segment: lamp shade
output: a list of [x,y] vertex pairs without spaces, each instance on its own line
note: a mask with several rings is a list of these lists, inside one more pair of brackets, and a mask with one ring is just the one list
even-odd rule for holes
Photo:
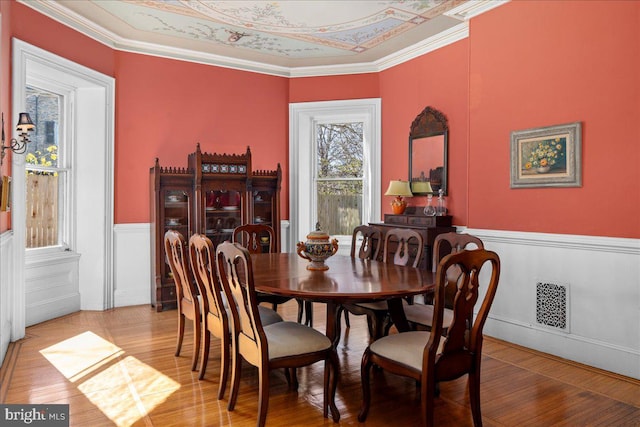
[[19,132],[25,132],[33,130],[35,126],[32,121],[29,114],[25,112],[23,112],[19,114],[19,120],[16,129]]
[[414,193],[422,193],[420,194],[429,193],[433,193],[433,190],[431,186],[429,181],[413,181],[411,184],[411,191]]
[[385,194],[386,195],[397,196],[412,197],[413,195],[411,191],[410,186],[408,181],[394,180],[390,181],[389,186]]

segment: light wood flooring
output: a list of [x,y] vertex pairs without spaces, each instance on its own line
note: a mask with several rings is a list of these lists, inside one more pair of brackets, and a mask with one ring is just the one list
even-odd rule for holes
[[[1,403],[70,404],[70,425],[75,426],[254,426],[257,412],[257,378],[255,369],[245,364],[238,402],[233,413],[226,410],[228,391],[223,400],[216,400],[219,374],[219,342],[213,338],[206,377],[198,381],[197,372],[190,371],[192,327],[188,324],[181,356],[174,357],[177,319],[176,310],[158,313],[148,306],[134,306],[99,312],[80,312],[30,327],[24,339],[10,345],[0,373],[0,399]],[[485,426],[640,426],[640,381],[594,369],[487,337],[484,345],[481,391],[483,421]],[[358,423],[357,416],[361,400],[360,377],[360,360],[368,340],[365,318],[351,315],[351,329],[344,330],[338,349],[341,366],[341,374],[336,400],[341,416],[339,425],[394,426],[411,426],[419,424],[419,404],[415,382],[377,370],[372,377],[372,408],[365,424]],[[288,389],[283,372],[272,372],[267,426],[331,426],[336,424],[322,416],[322,363],[299,370],[299,387],[298,392]],[[435,419],[439,426],[467,426],[472,424],[466,392],[466,377],[441,385],[441,393],[435,404]],[[297,305],[291,301],[278,308],[285,318],[294,320]],[[315,303],[315,327],[324,331],[324,306]]]

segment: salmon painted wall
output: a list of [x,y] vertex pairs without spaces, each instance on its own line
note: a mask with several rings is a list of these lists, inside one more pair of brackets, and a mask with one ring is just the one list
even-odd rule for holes
[[[0,100],[0,110],[4,113],[7,124],[5,128],[6,137],[9,138],[12,133],[10,132],[11,112],[10,106],[11,104],[11,98],[10,94],[11,90],[10,69],[10,39],[11,35],[10,26],[10,20],[11,12],[10,3],[0,1]],[[10,213],[6,212],[0,212],[0,234],[11,228],[10,219]],[[0,170],[0,178],[5,175],[10,175],[11,154],[7,154]]]
[[[188,154],[194,152],[199,141],[202,151],[209,152],[242,154],[250,145],[253,169],[275,169],[278,162],[285,168],[288,158],[288,127],[288,80],[283,78],[143,55],[120,52],[117,56],[117,110],[116,187],[116,223],[149,222],[149,170],[157,156],[161,165],[186,167]],[[283,175],[282,217],[288,217],[286,207],[288,175]]]
[[[447,206],[452,216],[454,225],[467,225],[467,160],[468,136],[468,38],[452,44],[397,66],[381,72],[380,82],[382,102],[382,187],[384,192],[390,180],[400,178],[404,180],[408,179],[409,158],[408,145],[408,138],[412,121],[428,106],[438,109],[447,116],[449,127],[448,187]],[[409,198],[408,206],[426,206],[426,196]],[[383,196],[382,213],[391,213],[390,197]]]
[[317,77],[294,78],[290,79],[289,86],[289,103],[355,99],[374,98],[379,97],[380,90],[379,73],[368,73],[366,74],[360,74],[333,76]]
[[[572,2],[526,1],[508,3],[472,20],[470,28],[470,93],[469,226],[475,228],[570,234],[640,238],[640,74],[640,1],[594,1]],[[582,121],[582,160],[583,184],[581,188],[554,188],[510,189],[510,131]]]

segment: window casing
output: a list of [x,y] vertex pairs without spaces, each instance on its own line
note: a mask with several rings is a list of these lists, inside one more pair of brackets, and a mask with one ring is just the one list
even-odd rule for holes
[[67,123],[65,119],[70,108],[70,98],[64,88],[56,88],[41,82],[29,82],[26,87],[26,108],[36,126],[25,155],[26,185],[26,248],[31,251],[68,249],[70,240],[69,207],[70,158],[65,136],[69,133],[66,130]]

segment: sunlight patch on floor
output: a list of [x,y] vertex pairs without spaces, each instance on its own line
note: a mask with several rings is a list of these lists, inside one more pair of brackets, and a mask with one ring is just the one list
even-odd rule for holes
[[40,353],[68,379],[73,382],[85,376],[108,363],[123,353],[121,349],[110,342],[104,339],[92,332],[88,331],[58,343],[40,351]]
[[180,384],[172,379],[134,357],[128,356],[122,358],[124,351],[112,343],[89,331],[41,350],[41,354],[70,381],[78,384],[77,388],[98,408],[118,426],[129,426],[146,416],[158,405],[166,401],[169,396],[180,388]]

